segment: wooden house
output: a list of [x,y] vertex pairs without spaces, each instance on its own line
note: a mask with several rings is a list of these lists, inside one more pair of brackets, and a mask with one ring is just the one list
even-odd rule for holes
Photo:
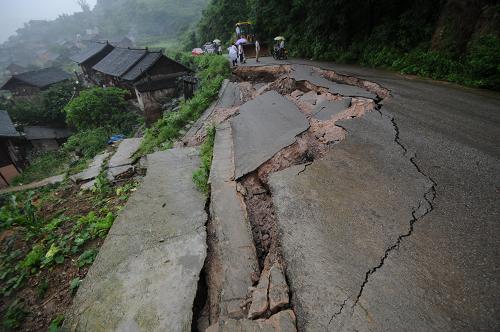
[[85,78],[87,81],[98,85],[96,78],[96,71],[91,68],[98,63],[112,51],[113,51],[114,47],[110,44],[106,42],[92,42],[87,45],[87,48],[78,54],[71,57],[71,60],[77,63],[81,68]]
[[68,137],[72,135],[72,131],[68,129],[64,128],[56,128],[44,126],[24,126],[23,130],[25,138],[29,142],[30,146],[29,150],[34,154],[57,150],[63,143],[67,141]]
[[48,89],[51,86],[58,83],[69,80],[72,76],[68,73],[58,68],[47,68],[38,70],[26,72],[14,75],[0,88],[0,90],[9,90],[14,97],[23,97],[28,98],[36,94],[41,91]]
[[20,166],[20,159],[16,150],[17,150],[13,142],[21,138],[20,134],[17,132],[7,111],[0,110],[0,188],[4,188],[11,184],[13,178],[19,174]]
[[150,124],[160,118],[162,114],[160,101],[164,99],[173,97],[178,94],[178,89],[179,79],[192,73],[190,69],[172,59],[168,58],[160,51],[152,51],[145,49],[116,48],[105,57],[92,68],[99,73],[99,77],[100,85],[107,86],[115,86],[129,90],[132,96],[136,96],[141,109],[145,112],[146,123]]

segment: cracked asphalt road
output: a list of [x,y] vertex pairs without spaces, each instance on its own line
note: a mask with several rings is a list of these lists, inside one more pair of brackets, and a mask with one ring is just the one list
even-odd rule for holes
[[294,63],[310,64],[375,82],[391,90],[393,97],[385,101],[381,114],[373,113],[342,124],[349,132],[346,140],[335,146],[323,161],[318,161],[307,167],[293,167],[273,175],[270,181],[283,239],[283,245],[299,327],[303,331],[331,330],[364,331],[438,330],[444,331],[500,330],[500,244],[500,94],[363,68],[305,61],[290,61]]

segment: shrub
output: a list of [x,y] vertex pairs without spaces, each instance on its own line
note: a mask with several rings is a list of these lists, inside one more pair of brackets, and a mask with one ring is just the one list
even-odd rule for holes
[[15,122],[24,125],[64,125],[66,120],[66,116],[64,112],[64,108],[79,89],[80,87],[75,85],[71,82],[63,82],[53,86],[39,95],[29,100],[17,100],[8,107],[9,114]]
[[107,146],[108,136],[105,128],[98,128],[96,129],[90,129],[82,131],[70,137],[63,147],[64,151],[69,152],[75,152],[80,155],[86,158],[92,158],[102,151]]
[[133,127],[138,121],[138,116],[135,114],[126,110],[127,104],[125,98],[128,94],[128,91],[114,87],[108,88],[102,88],[96,87],[82,92],[78,97],[73,99],[65,108],[68,124],[74,126],[80,131],[99,128],[104,128],[108,134],[119,132],[127,134],[131,132]]
[[468,73],[476,86],[495,89],[500,89],[500,37],[493,35],[486,35],[476,39],[469,44],[469,52],[467,58]]

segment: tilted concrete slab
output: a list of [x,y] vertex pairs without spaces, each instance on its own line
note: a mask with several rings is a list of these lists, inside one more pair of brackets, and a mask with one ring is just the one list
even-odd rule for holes
[[308,81],[316,86],[328,88],[331,93],[335,94],[339,94],[348,97],[363,97],[373,99],[377,99],[377,95],[368,91],[358,87],[345,84],[337,83],[331,81],[325,78],[318,73],[312,66],[304,65],[293,65],[290,77],[298,81]]
[[234,148],[235,178],[237,179],[255,170],[282,149],[294,143],[296,139],[295,137],[309,128],[309,124],[305,117],[295,104],[275,91],[269,91],[246,103],[240,107],[240,114],[231,120],[234,140]]
[[[398,243],[398,239],[411,231],[411,222],[426,212],[430,207],[426,197],[432,187],[432,182],[418,171],[395,140],[396,133],[389,117],[372,111],[361,118],[342,121],[342,126],[348,130],[348,137],[328,152],[324,159],[318,160],[308,166],[295,166],[271,175],[269,182],[277,215],[279,231],[282,235],[282,249],[287,265],[287,274],[293,296],[292,301],[298,318],[298,329],[304,331],[336,331],[351,330],[346,322],[353,313],[362,318],[368,330],[381,330],[376,320],[382,317],[372,317],[370,313],[363,311],[363,306],[354,304],[363,287],[367,274],[381,264],[381,259]],[[403,315],[404,310],[398,310],[397,315]],[[415,330],[429,330],[421,326]],[[389,310],[395,313],[394,308],[384,307]]]
[[325,100],[318,103],[313,111],[313,117],[319,120],[328,120],[332,118],[332,116],[336,115],[340,113],[350,107],[351,103],[351,98],[344,98],[341,100],[333,101]]
[[248,287],[252,286],[252,274],[259,272],[255,246],[252,239],[251,227],[246,214],[245,204],[241,195],[237,192],[234,178],[233,145],[230,127],[228,123],[224,123],[217,127],[214,149],[213,160],[210,177],[211,189],[211,225],[209,229],[209,234],[217,239],[212,250],[212,256],[207,265],[209,278],[209,301],[211,308],[211,321],[216,321],[220,318],[243,318],[244,314],[240,306],[244,300],[248,291]]
[[94,157],[92,162],[87,169],[82,172],[81,172],[70,177],[71,181],[77,182],[91,180],[97,177],[100,173],[105,160],[109,157],[110,153],[109,152],[105,152]]
[[95,261],[79,289],[63,325],[71,331],[191,331],[192,308],[196,293],[198,280],[206,255],[206,237],[205,224],[207,217],[204,207],[207,198],[194,187],[192,175],[199,165],[199,157],[197,151],[190,148],[158,152],[148,156],[148,170],[143,182],[129,200],[112,227]]
[[140,146],[143,138],[130,138],[128,139],[124,139],[119,145],[117,150],[114,154],[109,161],[108,166],[110,168],[122,166],[131,164],[135,161],[131,157],[136,153]]

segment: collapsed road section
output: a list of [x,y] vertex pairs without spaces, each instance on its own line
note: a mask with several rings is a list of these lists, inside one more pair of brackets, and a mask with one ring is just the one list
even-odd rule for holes
[[[295,252],[291,252],[286,238],[288,226],[281,213],[282,202],[273,195],[274,175],[289,170],[298,176],[308,168],[327,157],[336,144],[344,140],[348,132],[342,121],[349,123],[353,119],[366,116],[367,112],[379,115],[377,102],[388,95],[387,91],[375,84],[356,81],[350,85],[332,81],[326,78],[344,79],[330,73],[308,66],[264,66],[260,67],[240,67],[234,71],[233,82],[226,83],[220,100],[231,100],[209,109],[195,131],[184,139],[185,145],[195,145],[202,141],[208,126],[217,126],[211,177],[210,217],[208,224],[208,254],[205,266],[205,284],[207,294],[202,312],[196,316],[193,324],[199,331],[293,331],[297,329],[310,329],[304,324],[310,312],[329,311],[329,305],[344,300],[344,294],[321,293],[320,289],[311,289],[310,297],[325,298],[329,304],[317,303],[309,308],[301,294],[308,291],[301,279],[309,277],[314,269],[320,271],[322,266],[315,266],[308,270],[295,271],[294,258],[306,259],[307,250],[301,248],[312,245],[303,239],[294,238]],[[297,213],[303,213],[314,206],[300,207],[299,202],[284,198]],[[311,277],[317,287],[325,284]],[[234,91],[239,92],[239,98],[234,98]],[[329,183],[320,176],[316,180]],[[302,231],[308,233],[305,222]],[[386,128],[391,136],[391,128]]]

